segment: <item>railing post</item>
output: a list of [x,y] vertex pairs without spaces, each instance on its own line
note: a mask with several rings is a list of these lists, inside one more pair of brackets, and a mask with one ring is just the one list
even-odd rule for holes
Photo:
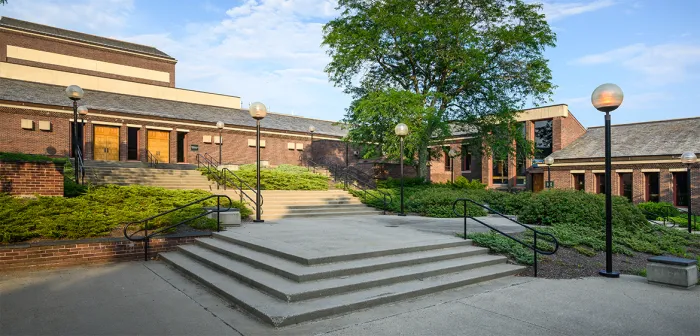
[[220,197],[222,196],[217,196],[217,232],[220,232]]
[[537,231],[534,231],[534,250],[533,248],[534,256],[534,277],[537,277],[538,268],[537,257]]
[[144,244],[144,261],[148,261],[148,222],[147,220],[144,224],[144,239],[145,237]]
[[464,228],[464,240],[468,239],[467,238],[467,214],[466,210],[467,202],[466,200],[463,201],[464,217],[464,224],[463,222]]
[[383,195],[384,204],[383,211],[383,215],[386,215],[387,205],[386,198],[386,194]]

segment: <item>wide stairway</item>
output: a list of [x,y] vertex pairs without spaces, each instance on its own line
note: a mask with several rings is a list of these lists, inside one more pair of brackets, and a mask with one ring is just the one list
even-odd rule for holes
[[161,258],[189,277],[201,283],[231,302],[267,323],[279,327],[327,317],[507,276],[520,272],[524,267],[506,263],[506,257],[488,254],[488,249],[473,246],[470,241],[451,237],[437,236],[411,230],[375,226],[349,225],[344,228],[334,226],[338,222],[330,221],[319,226],[319,222],[295,233],[293,225],[281,227],[277,225],[256,225],[249,233],[258,228],[265,231],[254,237],[240,231],[215,233],[212,238],[199,238],[194,244],[179,246],[177,251],[160,254]]
[[159,164],[158,168],[151,168],[146,164],[139,162],[85,161],[86,171],[86,179],[97,185],[105,184],[158,186],[168,189],[200,189],[210,191],[216,190],[216,185],[214,185],[204,176],[199,171],[195,170],[196,166],[184,164]]
[[[262,190],[261,195],[263,196],[262,217],[265,220],[276,220],[286,218],[321,217],[324,216],[342,216],[373,215],[382,214],[382,211],[376,209],[365,205],[357,198],[346,191],[342,190],[311,191],[295,190]],[[215,193],[220,194],[225,194],[235,200],[240,200],[240,195],[238,190],[232,190],[216,190]],[[246,193],[251,199],[255,200],[255,193],[248,191]],[[244,203],[248,199],[244,197],[243,199]]]

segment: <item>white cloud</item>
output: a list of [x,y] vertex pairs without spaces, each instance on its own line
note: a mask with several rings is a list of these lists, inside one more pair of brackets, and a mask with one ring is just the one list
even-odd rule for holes
[[663,44],[651,46],[639,43],[597,54],[588,55],[575,60],[571,63],[580,65],[619,64],[623,67],[643,75],[649,84],[662,85],[675,82],[681,82],[688,78],[698,75],[697,67],[700,63],[700,45],[682,44]]
[[596,1],[568,2],[542,1],[543,12],[549,22],[563,19],[567,17],[594,11],[615,5],[617,3],[612,0],[594,0]]
[[52,26],[81,31],[99,31],[107,34],[118,29],[125,27],[129,16],[134,10],[133,0],[79,0],[58,2],[46,0],[35,0],[31,1],[10,1],[2,9],[2,15]]

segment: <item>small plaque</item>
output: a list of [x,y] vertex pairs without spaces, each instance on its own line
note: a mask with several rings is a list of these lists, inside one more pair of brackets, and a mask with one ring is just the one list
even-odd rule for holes
[[191,152],[192,151],[198,151],[199,147],[197,146],[199,145],[194,144],[190,145]]
[[545,187],[548,188],[554,188],[554,181],[546,181],[545,183]]

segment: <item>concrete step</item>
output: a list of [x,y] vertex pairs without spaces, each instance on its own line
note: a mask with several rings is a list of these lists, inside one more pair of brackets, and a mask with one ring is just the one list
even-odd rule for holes
[[323,213],[354,212],[359,212],[368,211],[376,212],[377,210],[373,208],[368,207],[364,205],[356,205],[341,207],[330,205],[332,206],[318,206],[306,208],[298,209],[289,209],[270,207],[263,205],[263,209],[266,216],[277,215],[297,215],[315,213]]
[[263,208],[262,219],[273,220],[296,218],[326,217],[340,217],[357,216],[380,215],[384,213],[379,210],[366,210],[358,211],[358,210],[343,212],[339,211],[329,212],[298,213],[274,214],[267,214]]
[[356,209],[360,210],[368,208],[365,204],[360,203],[346,204],[343,203],[339,204],[331,204],[319,202],[315,204],[303,205],[266,204],[263,204],[264,209],[267,211],[308,211],[316,209],[321,209],[352,210]]
[[279,327],[352,311],[433,293],[514,274],[525,268],[503,263],[459,271],[452,273],[404,281],[384,286],[378,286],[346,293],[297,302],[286,302],[266,294],[229,275],[211,268],[180,252],[161,253],[164,260],[189,276],[201,282],[219,294],[266,322]]
[[330,263],[321,264],[309,267],[287,259],[251,249],[219,239],[206,238],[208,239],[198,239],[194,242],[201,247],[218,253],[232,259],[237,260],[297,282],[303,282],[338,277],[347,276],[392,269],[400,267],[486,254],[488,249],[474,246],[465,244],[458,246],[421,251],[402,253]]
[[506,262],[508,258],[486,254],[408,266],[390,270],[384,270],[336,278],[332,278],[309,282],[300,283],[254,267],[246,263],[235,260],[202,247],[189,245],[179,247],[180,251],[206,265],[260,290],[281,300],[292,302],[312,299],[366,289],[373,287],[389,285],[399,282],[430,277],[472,269]]

